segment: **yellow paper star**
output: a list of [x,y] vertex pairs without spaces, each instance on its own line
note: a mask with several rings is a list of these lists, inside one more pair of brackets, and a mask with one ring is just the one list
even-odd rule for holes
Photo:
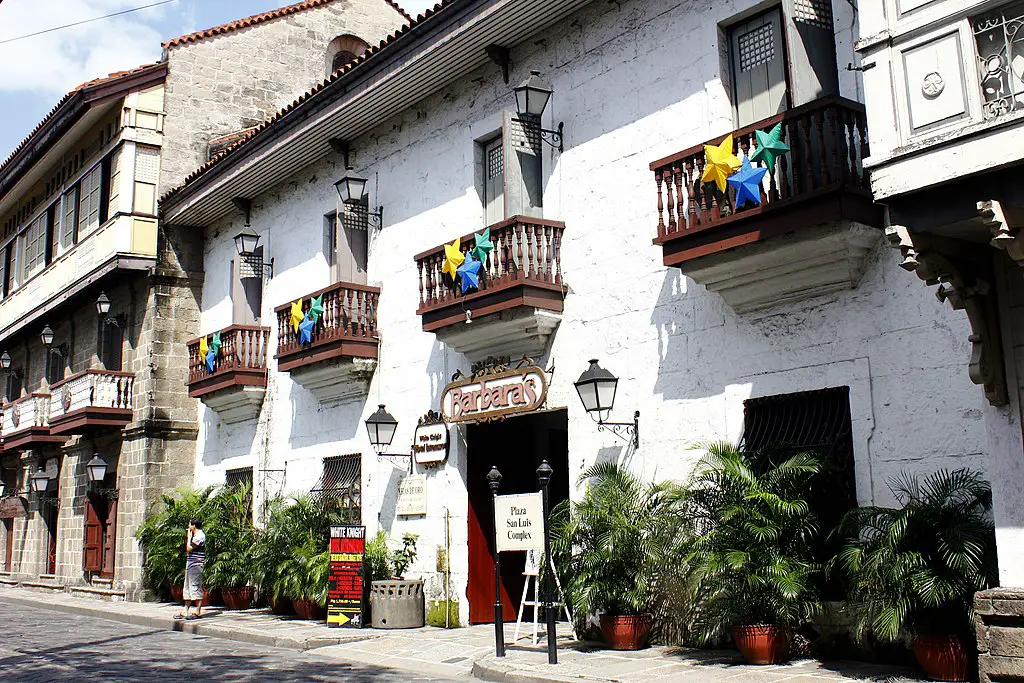
[[199,345],[199,353],[200,357],[204,362],[209,349],[207,337],[205,335],[200,338]]
[[442,269],[442,273],[447,273],[455,280],[458,268],[464,262],[465,257],[460,248],[460,238],[456,238],[453,243],[444,245],[445,259]]
[[733,153],[733,138],[731,133],[718,145],[704,145],[706,164],[701,179],[703,183],[715,182],[721,192],[725,192],[727,185],[727,178],[740,169],[742,163]]
[[302,307],[301,299],[291,303],[290,321],[295,332],[298,333],[300,324],[305,316]]

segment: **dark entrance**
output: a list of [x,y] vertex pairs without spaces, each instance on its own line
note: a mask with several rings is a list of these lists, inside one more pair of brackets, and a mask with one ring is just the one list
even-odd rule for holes
[[[83,570],[103,578],[113,578],[115,566],[117,503],[116,497],[108,497],[94,493],[87,496],[85,507],[85,537],[83,557]],[[113,489],[114,475],[105,480],[103,486]]]
[[58,516],[59,508],[57,498],[48,491],[46,497],[43,498],[43,509],[42,514],[45,526],[46,548],[46,553],[45,574],[51,576],[56,574],[56,567]]
[[[545,458],[554,471],[549,489],[552,507],[569,497],[567,422],[567,411],[562,410],[514,417],[501,422],[473,425],[467,427],[468,461],[467,473],[469,532],[468,538],[469,570],[467,594],[469,601],[471,623],[493,623],[494,589],[494,530],[491,494],[486,477],[492,466],[497,466],[503,476],[499,494],[529,493],[538,491],[536,468]],[[502,595],[505,621],[515,621],[524,583],[525,553],[504,553],[501,558]]]

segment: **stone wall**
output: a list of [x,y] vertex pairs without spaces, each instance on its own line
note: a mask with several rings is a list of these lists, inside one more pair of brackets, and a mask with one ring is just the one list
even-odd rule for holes
[[162,162],[161,194],[183,181],[186,175],[206,161],[207,147],[211,139],[237,132],[256,125],[286,106],[327,76],[326,63],[329,43],[339,35],[352,34],[374,46],[405,23],[404,17],[384,0],[341,0],[329,4],[195,42],[167,48],[166,53],[170,70],[166,83],[166,138],[173,142],[165,147]]

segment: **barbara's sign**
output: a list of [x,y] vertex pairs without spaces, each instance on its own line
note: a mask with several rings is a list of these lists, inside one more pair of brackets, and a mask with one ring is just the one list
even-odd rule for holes
[[542,493],[537,493],[496,496],[495,503],[496,545],[498,552],[515,551],[543,550],[544,526]]
[[445,388],[441,402],[443,418],[448,422],[458,422],[493,419],[501,416],[538,410],[542,407],[546,398],[547,382],[544,371],[537,366],[529,365],[521,368],[485,375],[481,375],[451,383]]

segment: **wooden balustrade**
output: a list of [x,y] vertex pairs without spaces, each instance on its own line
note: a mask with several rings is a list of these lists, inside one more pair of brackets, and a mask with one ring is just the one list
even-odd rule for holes
[[[782,122],[782,140],[792,149],[776,160],[775,170],[766,174],[762,184],[761,206],[735,207],[735,190],[730,186],[722,193],[714,183],[702,183],[701,179],[705,166],[704,144],[698,145],[650,164],[656,181],[658,221],[656,243],[660,244],[723,224],[818,198],[829,193],[841,192],[871,197],[862,161],[869,153],[864,105],[836,96],[829,96],[787,111],[733,132],[735,155],[752,155],[757,148],[755,130],[767,131]],[[719,144],[725,136],[721,135],[705,144]]]
[[[266,327],[239,325],[232,325],[220,331],[221,347],[213,371],[209,371],[206,360],[199,352],[200,337],[188,342],[190,396],[196,397],[237,384],[243,385],[266,386],[268,348],[270,329]],[[213,333],[206,335],[208,344],[212,342]]]
[[[424,316],[424,329],[429,331],[451,323],[460,315],[464,318],[463,307],[485,314],[523,304],[523,290],[529,290],[528,304],[559,311],[565,291],[560,255],[565,223],[523,216],[516,216],[490,226],[490,239],[494,247],[481,267],[479,287],[465,294],[442,269],[445,260],[444,244],[416,256],[419,286],[419,314]],[[470,233],[461,239],[461,250],[468,255],[474,247],[474,234]],[[458,316],[444,316],[443,311],[452,307],[460,310]]]
[[307,313],[311,305],[311,299],[322,296],[323,312],[312,331],[311,342],[300,344],[300,335],[291,324],[291,302],[276,307],[278,340],[277,355],[281,371],[287,371],[299,366],[333,357],[343,356],[375,358],[377,354],[378,337],[377,332],[377,312],[380,294],[379,288],[359,284],[340,282],[302,297],[303,314]]

